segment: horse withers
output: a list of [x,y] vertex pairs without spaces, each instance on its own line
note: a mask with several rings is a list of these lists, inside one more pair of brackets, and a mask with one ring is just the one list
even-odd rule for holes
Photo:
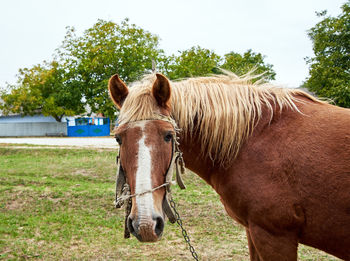
[[119,125],[116,131],[116,138],[120,145],[121,164],[132,194],[132,209],[127,221],[130,232],[141,241],[157,241],[164,229],[164,212],[163,207],[166,194],[165,174],[171,164],[174,136],[176,132],[176,125],[162,119],[171,117],[180,129],[179,141],[186,167],[196,173],[216,190],[228,214],[246,228],[251,260],[297,260],[298,242],[317,248],[346,260],[350,260],[350,110],[327,104],[301,91],[279,88],[269,84],[257,82],[253,84],[250,77],[239,78],[233,74],[227,73],[220,76],[192,78],[177,82],[171,82],[161,74],[148,75],[128,88],[116,74],[109,80],[109,92],[114,103],[120,108]]

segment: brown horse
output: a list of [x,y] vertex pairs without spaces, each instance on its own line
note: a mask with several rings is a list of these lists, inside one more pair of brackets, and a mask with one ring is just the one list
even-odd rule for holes
[[188,79],[178,82],[171,82],[161,74],[148,75],[128,89],[116,74],[109,80],[109,90],[112,100],[120,109],[119,126],[115,133],[120,146],[121,163],[132,194],[139,193],[132,201],[132,207],[128,222],[129,230],[141,241],[155,241],[160,238],[164,225],[164,215],[162,206],[166,189],[162,187],[151,192],[152,188],[162,185],[172,157],[172,141],[175,133],[174,124],[164,119],[171,117],[180,129],[180,146],[186,166],[210,184],[220,196],[227,213],[246,228],[251,260],[297,260],[298,242],[323,250],[345,260],[350,260],[350,111],[320,101],[301,91],[278,88],[268,84],[252,83],[249,77],[240,78],[230,73],[218,76]]

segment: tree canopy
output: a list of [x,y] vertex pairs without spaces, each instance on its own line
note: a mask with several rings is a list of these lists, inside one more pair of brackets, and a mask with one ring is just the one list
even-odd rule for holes
[[42,65],[36,65],[31,68],[20,69],[17,84],[8,86],[7,90],[1,93],[3,103],[0,107],[5,115],[10,112],[26,115],[41,113],[53,116],[57,121],[61,121],[63,115],[69,116],[84,113],[86,104],[90,107],[92,112],[101,113],[114,119],[115,108],[108,96],[107,86],[108,80],[113,74],[118,73],[125,82],[132,82],[151,68],[152,59],[158,60],[163,53],[159,46],[159,37],[129,22],[126,18],[121,24],[100,20],[91,28],[85,31],[82,36],[78,36],[74,27],[68,27],[64,40],[54,55],[54,61],[49,63],[44,61]]
[[310,90],[322,97],[331,98],[337,105],[350,108],[350,0],[342,6],[342,12],[339,16],[335,17],[328,16],[326,11],[321,12],[316,14],[323,19],[309,30],[308,34],[313,44],[313,50],[316,57],[305,58],[310,67],[309,71],[310,75],[304,85]]
[[81,113],[85,110],[81,101],[82,97],[78,84],[70,79],[66,79],[66,71],[56,61],[49,63],[45,62],[41,65],[36,65],[31,68],[20,69],[18,76],[18,85],[9,85],[7,90],[2,92],[1,96],[3,103],[0,107],[6,115],[8,112],[19,113],[25,115],[33,115],[37,113],[42,113],[47,116],[52,115],[57,121],[61,121],[62,117],[65,115],[69,116]]
[[8,85],[8,89],[0,94],[3,103],[0,107],[4,114],[12,112],[27,115],[41,113],[52,116],[59,122],[63,116],[78,115],[84,113],[87,105],[91,108],[91,112],[100,113],[113,119],[115,118],[115,108],[108,96],[107,86],[109,78],[116,73],[127,83],[133,82],[146,73],[151,71],[152,65],[152,59],[156,61],[158,69],[172,80],[221,73],[217,68],[221,67],[234,72],[239,75],[247,73],[254,68],[256,74],[266,72],[265,79],[274,79],[275,74],[271,65],[265,63],[263,55],[249,50],[242,55],[231,51],[222,58],[213,51],[197,46],[181,51],[176,55],[166,56],[163,50],[159,48],[159,37],[131,23],[126,19],[119,24],[110,21],[98,20],[96,24],[79,35],[73,27],[68,27],[64,40],[56,51],[52,62],[45,61],[41,64],[19,70],[17,85]]
[[232,52],[224,55],[224,62],[221,66],[221,68],[231,71],[238,75],[242,75],[253,71],[254,74],[261,75],[257,79],[263,78],[266,80],[274,80],[276,75],[276,74],[272,68],[273,66],[264,62],[265,56],[259,53],[256,53],[249,49],[242,55],[238,53]]
[[199,76],[203,76],[215,73],[214,72],[214,69],[218,67],[221,59],[221,57],[210,50],[197,46],[183,51],[179,51],[179,56],[172,55],[166,59],[164,67],[164,73],[171,79],[178,79]]
[[62,64],[64,64],[73,79],[79,83],[83,96],[93,112],[98,112],[108,116],[113,117],[115,109],[108,96],[107,85],[109,78],[116,73],[126,82],[131,82],[137,79],[151,68],[152,64],[152,59],[157,60],[164,53],[159,47],[159,37],[129,22],[127,18],[119,24],[109,21],[100,20],[91,28],[85,31],[82,36],[77,36],[74,28],[68,28],[66,36],[61,46],[58,50],[58,55]]
[[264,78],[266,80],[274,80],[276,75],[270,64],[264,63],[265,56],[259,53],[256,53],[251,50],[247,50],[243,55],[233,52],[226,54],[222,57],[218,55],[213,51],[203,48],[202,49],[199,45],[183,51],[179,51],[179,55],[174,55],[167,57],[162,68],[167,76],[171,79],[180,79],[189,77],[204,76],[221,73],[220,68],[231,71],[240,76],[247,73],[252,72],[257,75],[262,75],[256,79]]

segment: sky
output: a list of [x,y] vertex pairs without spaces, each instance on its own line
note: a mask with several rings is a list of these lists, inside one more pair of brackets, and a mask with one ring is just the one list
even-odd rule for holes
[[305,57],[313,56],[312,43],[307,35],[307,31],[321,20],[314,12],[318,11],[327,10],[329,15],[336,16],[341,13],[341,7],[347,0],[217,0],[213,1],[205,0],[179,0],[173,1],[159,0],[55,0],[0,0],[0,88],[16,82],[16,76],[18,69],[32,66],[46,60],[51,60],[55,49],[59,47],[65,35],[67,26],[72,26],[76,28],[79,34],[94,25],[98,19],[110,20],[118,23],[128,17],[130,22],[159,36],[161,40],[159,45],[168,55],[177,54],[179,50],[185,50],[198,45],[203,48],[210,49],[221,56],[232,51],[242,54],[249,49],[267,56],[264,61],[272,65],[277,75],[275,83],[283,86],[292,88],[300,86],[308,75],[308,66],[305,61]]

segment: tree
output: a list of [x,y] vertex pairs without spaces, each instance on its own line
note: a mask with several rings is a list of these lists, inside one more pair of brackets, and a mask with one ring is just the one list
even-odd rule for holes
[[180,51],[178,56],[173,55],[169,57],[165,58],[163,69],[165,74],[171,79],[179,79],[188,77],[203,76],[213,74],[215,70],[219,65],[221,58],[216,54],[212,51],[197,46],[184,51]]
[[20,69],[19,72],[17,85],[8,85],[6,91],[1,92],[1,97],[3,103],[0,107],[5,115],[11,112],[20,113],[23,115],[33,115],[39,113],[41,113],[46,116],[53,116],[59,123],[64,115],[70,116],[73,115],[78,114],[84,111],[83,103],[81,102],[82,96],[77,84],[65,78],[66,74],[65,70],[60,66],[58,62],[55,61],[50,63],[44,62],[43,65],[36,65],[31,68]]
[[31,68],[20,69],[18,77],[18,84],[8,87],[8,91],[2,93],[3,104],[0,108],[6,113],[12,112],[32,115],[36,113],[42,113],[46,115],[52,115],[59,122],[64,115],[75,115],[83,113],[85,105],[90,105],[91,112],[100,113],[115,119],[115,108],[108,96],[107,85],[109,78],[117,72],[123,80],[127,82],[135,81],[152,67],[152,59],[161,60],[164,55],[162,50],[158,48],[159,42],[159,37],[131,23],[126,19],[119,24],[108,21],[100,20],[79,37],[73,27],[68,27],[65,37],[61,45],[56,51],[54,57],[55,61],[50,63],[44,62]]
[[232,52],[224,55],[225,58],[221,68],[231,71],[238,75],[243,75],[251,72],[257,75],[262,75],[254,80],[263,78],[267,80],[274,80],[276,74],[272,68],[273,66],[264,62],[265,56],[259,53],[255,53],[250,49],[242,55],[238,53]]
[[184,51],[180,51],[178,56],[173,55],[164,59],[161,68],[170,79],[178,79],[199,76],[206,76],[212,74],[218,74],[222,73],[219,68],[225,69],[231,71],[240,76],[247,73],[252,72],[256,75],[262,75],[254,80],[263,78],[267,80],[271,80],[275,79],[275,73],[272,68],[273,66],[264,62],[265,56],[259,53],[255,53],[251,50],[249,50],[242,55],[234,52],[229,53],[224,55],[224,60],[218,55],[207,49],[196,46]]
[[71,73],[71,78],[79,84],[83,95],[87,103],[93,112],[99,112],[110,117],[114,117],[115,108],[108,96],[107,85],[109,78],[116,73],[126,82],[136,81],[139,77],[152,68],[152,59],[159,60],[164,52],[158,48],[159,42],[159,37],[131,23],[126,19],[118,24],[108,21],[100,20],[91,28],[85,31],[82,36],[77,36],[74,28],[67,28],[67,33],[61,47],[57,50],[57,55],[62,62]]
[[316,14],[323,19],[308,31],[308,35],[313,43],[313,49],[315,56],[311,58],[307,57],[306,60],[310,67],[309,72],[310,76],[306,80],[304,86],[318,95],[322,97],[327,97],[332,99],[337,105],[350,108],[350,0],[342,6],[342,13],[336,17],[327,16],[327,12],[325,11]]
[[75,115],[83,113],[86,105],[90,107],[92,112],[104,114],[114,120],[115,116],[115,108],[109,97],[107,89],[108,79],[117,72],[121,78],[128,83],[135,81],[152,68],[152,59],[156,60],[159,69],[171,79],[210,75],[214,73],[220,73],[219,66],[243,75],[256,65],[257,73],[267,70],[272,80],[274,76],[272,66],[264,63],[264,56],[254,53],[250,50],[242,56],[233,52],[225,55],[225,60],[222,65],[222,58],[213,51],[198,46],[179,52],[179,56],[173,55],[167,57],[159,46],[159,37],[125,20],[118,24],[108,21],[100,20],[79,37],[73,27],[68,27],[65,37],[61,45],[56,51],[53,63],[44,62],[31,68],[20,69],[17,85],[9,86],[7,92],[3,92],[0,97],[5,102],[0,107],[5,113],[12,112],[26,114],[42,113],[46,115],[51,115],[59,122],[64,115]]

